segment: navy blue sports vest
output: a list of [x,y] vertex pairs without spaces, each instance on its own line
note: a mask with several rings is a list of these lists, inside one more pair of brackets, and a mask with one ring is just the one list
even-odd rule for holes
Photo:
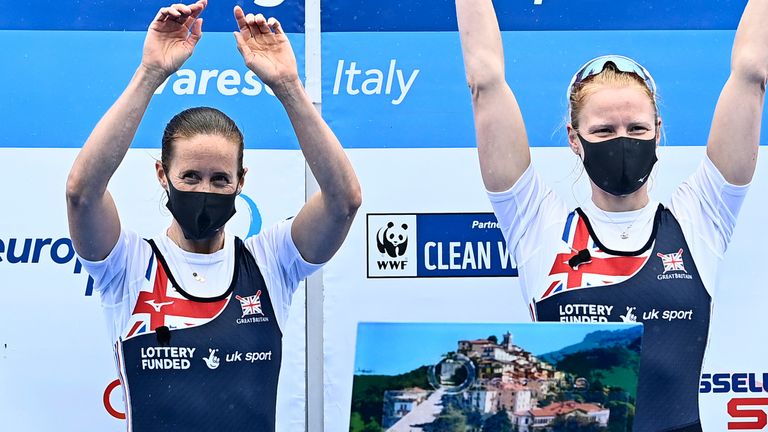
[[[174,279],[154,242],[150,241],[156,262],[154,289],[141,292],[132,316],[132,329],[116,343],[116,354],[126,401],[128,430],[136,432],[191,431],[241,431],[274,432],[275,426],[276,393],[281,359],[281,334],[263,277],[254,259],[241,240],[236,237],[234,275],[229,289],[218,298],[198,298],[187,293]],[[195,322],[195,316],[202,317],[216,315],[205,323]],[[151,258],[147,276],[154,267]],[[168,294],[171,290],[181,295]]]
[[[687,427],[697,430],[699,421],[698,388],[703,357],[707,341],[711,310],[711,299],[702,282],[679,224],[669,210],[660,205],[656,213],[652,235],[644,247],[634,252],[613,251],[605,247],[596,236],[586,216],[580,209],[576,210],[586,225],[591,240],[589,244],[610,255],[635,257],[653,248],[649,257],[634,275],[620,283],[563,290],[535,303],[536,318],[540,321],[561,321],[563,309],[578,310],[574,305],[591,305],[606,306],[600,310],[610,310],[608,321],[617,322],[635,320],[644,324],[634,432],[652,432],[669,431]],[[579,264],[587,269],[593,262]]]

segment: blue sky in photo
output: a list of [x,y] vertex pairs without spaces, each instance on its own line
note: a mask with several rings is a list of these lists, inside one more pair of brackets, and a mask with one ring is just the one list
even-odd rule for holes
[[446,352],[457,350],[459,340],[483,339],[495,334],[500,343],[505,332],[510,331],[513,336],[513,343],[536,355],[545,354],[581,342],[587,334],[600,330],[618,330],[627,328],[627,324],[526,323],[506,324],[426,323],[360,323],[358,329],[355,365],[355,373],[394,375],[410,371],[424,365],[436,364]]

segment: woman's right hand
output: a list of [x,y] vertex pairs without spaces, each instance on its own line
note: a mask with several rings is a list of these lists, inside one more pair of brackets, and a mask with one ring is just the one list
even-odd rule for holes
[[200,0],[190,5],[175,4],[160,10],[150,25],[146,36],[141,64],[128,86],[95,127],[74,162],[67,181],[67,205],[70,233],[75,249],[81,258],[91,261],[104,260],[117,244],[121,229],[120,219],[115,203],[107,189],[108,183],[125,156],[128,150],[155,90],[167,77],[176,72],[191,55],[202,34],[202,20],[197,18],[207,5],[207,0]]
[[191,56],[195,46],[202,36],[202,19],[197,18],[207,5],[207,0],[199,0],[191,5],[175,4],[161,9],[155,17],[149,27],[144,44],[142,62],[142,66],[150,73],[157,74],[164,79],[177,71],[187,59]]

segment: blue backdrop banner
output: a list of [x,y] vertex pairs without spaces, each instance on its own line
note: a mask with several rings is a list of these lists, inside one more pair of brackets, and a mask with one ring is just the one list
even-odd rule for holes
[[[745,5],[746,0],[674,0],[641,0],[627,1],[605,0],[496,0],[495,5],[502,30],[651,30],[688,29],[692,30],[735,29]],[[384,31],[456,31],[455,0],[409,0],[389,1],[346,0],[342,1],[324,1],[322,11],[322,31],[331,32]]]
[[[48,0],[7,1],[0,3],[0,30],[14,29],[23,30],[92,30],[115,31],[144,31],[160,8],[168,6],[174,2],[159,0],[106,1],[100,0],[79,0],[75,2],[64,2]],[[230,32],[237,29],[233,19],[233,7],[238,4],[248,13],[263,13],[268,16],[276,16],[280,21],[287,33],[304,33],[304,0],[257,0],[253,1],[233,0],[224,2],[212,0],[202,15],[206,31]],[[193,3],[193,0],[187,0],[180,3]]]
[[[0,100],[14,102],[0,104],[0,115],[10,127],[0,134],[0,147],[81,147],[96,123],[124,89],[140,62],[145,30],[159,9],[171,3],[155,0],[108,2],[87,0],[66,4],[44,0],[7,3],[0,14],[0,41],[8,67],[0,68]],[[300,0],[257,0],[252,2],[210,2],[204,13],[203,37],[191,58],[156,92],[132,145],[136,148],[159,148],[162,131],[172,116],[183,109],[195,106],[213,106],[230,115],[244,131],[246,148],[277,149],[299,149],[292,128],[279,102],[255,75],[247,69],[237,49],[232,31],[236,30],[232,9],[238,3],[248,12],[260,11],[269,16],[278,16],[288,34],[298,61],[298,68],[303,80],[304,62],[304,2]]]
[[[474,133],[470,95],[466,83],[458,32],[359,32],[323,34],[323,112],[345,145],[354,148],[411,148],[474,147]],[[530,145],[536,147],[566,146],[566,89],[572,75],[585,61],[597,56],[614,53],[633,57],[648,68],[657,82],[660,112],[663,119],[664,139],[661,145],[684,146],[705,146],[717,98],[728,76],[734,30],[680,31],[652,31],[503,32],[507,81],[515,93],[524,117]],[[760,143],[767,141],[764,127]]]
[[[4,53],[10,67],[0,68],[0,99],[14,102],[0,104],[0,115],[10,126],[0,136],[0,147],[81,147],[93,127],[124,89],[140,62],[144,32],[60,31],[0,31],[0,43],[7,47]],[[172,116],[183,109],[195,106],[212,106],[222,110],[234,119],[244,132],[246,148],[285,149],[299,149],[289,121],[279,102],[252,72],[247,69],[236,47],[234,37],[227,33],[208,32],[204,34],[192,57],[156,92],[134,140],[133,148],[159,148],[163,129]],[[293,34],[288,36],[297,56],[299,71],[303,72],[304,34]]]

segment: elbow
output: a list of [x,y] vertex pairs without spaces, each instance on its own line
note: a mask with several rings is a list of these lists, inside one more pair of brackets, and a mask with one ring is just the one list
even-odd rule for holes
[[473,94],[487,90],[497,88],[502,85],[506,84],[503,59],[497,59],[485,57],[472,60],[471,58],[466,64],[465,70],[467,83]]
[[474,101],[482,95],[496,90],[506,84],[503,74],[499,74],[483,73],[485,74],[467,75],[467,83]]
[[83,197],[82,190],[83,192],[82,183],[78,177],[75,173],[70,173],[67,180],[66,187],[66,195],[67,205],[70,207],[80,207],[83,201]]
[[731,63],[731,72],[732,76],[751,84],[758,88],[761,92],[765,93],[766,81],[768,78],[768,60],[765,55],[761,55],[761,53],[750,50],[741,50],[734,52]]
[[340,194],[334,199],[335,204],[333,206],[335,215],[339,220],[346,221],[353,219],[362,204],[362,194],[360,186],[358,182],[354,181]]
[[354,184],[349,190],[346,197],[345,204],[343,212],[347,218],[354,218],[358,210],[362,204],[362,193],[361,188],[358,182],[354,182]]
[[89,193],[85,179],[75,171],[74,171],[69,174],[66,185],[66,196],[67,206],[71,208],[82,208],[87,206],[89,202],[93,201],[92,197],[93,193]]

